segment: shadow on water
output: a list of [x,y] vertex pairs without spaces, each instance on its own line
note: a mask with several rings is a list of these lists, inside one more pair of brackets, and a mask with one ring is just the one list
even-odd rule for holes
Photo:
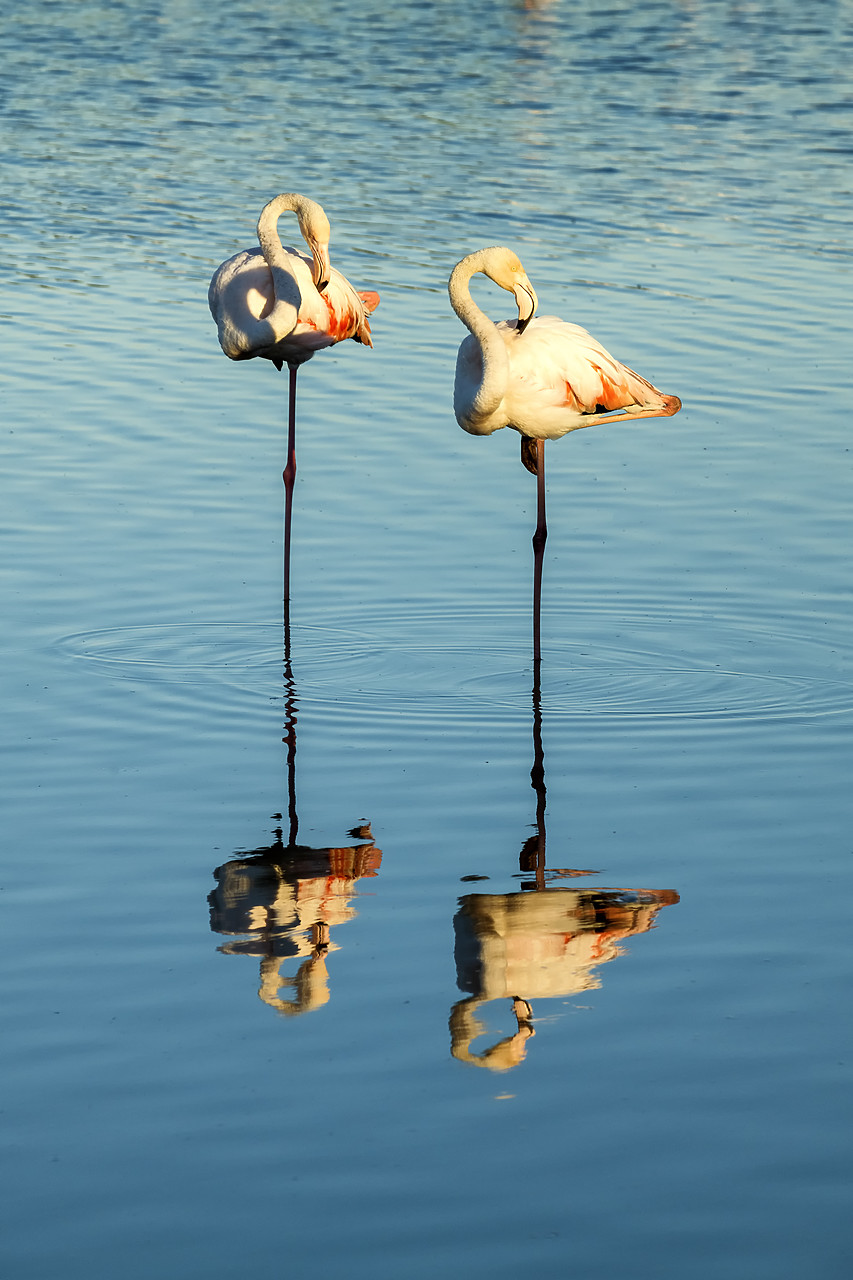
[[[593,887],[576,889],[550,887],[552,880],[598,874],[590,870],[559,868],[548,870],[546,860],[546,798],[541,699],[541,660],[534,656],[533,715],[534,757],[530,781],[536,797],[535,833],[523,843],[518,864],[524,878],[517,892],[501,894],[469,894],[462,897],[454,921],[457,986],[468,995],[453,1006],[449,1021],[452,1054],[457,1060],[493,1071],[507,1071],[519,1065],[526,1056],[527,1042],[535,1035],[532,1000],[571,996],[601,987],[596,968],[624,954],[623,940],[653,928],[660,908],[680,901],[676,891]],[[476,1053],[471,1045],[487,1031],[478,1014],[487,1003],[510,998],[516,1031]],[[538,592],[534,592],[534,627],[538,636]]]
[[[286,609],[284,633],[285,744],[287,755],[287,840],[282,824],[275,828],[273,842],[223,864],[213,872],[218,885],[208,896],[211,929],[219,934],[243,936],[218,948],[223,954],[256,956],[260,961],[259,998],[284,1016],[293,1016],[316,1009],[330,1001],[327,956],[339,949],[330,936],[334,928],[356,917],[351,903],[359,879],[377,876],[383,854],[374,844],[369,823],[363,822],[347,833],[359,843],[338,847],[317,848],[299,844],[296,792],[296,731],[298,702],[292,665],[289,617]],[[287,961],[299,961],[295,972],[282,972]],[[285,821],[281,813],[272,816],[278,823]],[[291,993],[290,998],[281,997],[283,988]]]

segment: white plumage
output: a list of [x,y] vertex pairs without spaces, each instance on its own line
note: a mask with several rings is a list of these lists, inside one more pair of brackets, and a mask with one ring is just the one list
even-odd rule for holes
[[[457,360],[453,405],[459,426],[473,435],[487,435],[508,426],[521,434],[521,459],[527,470],[537,476],[537,524],[533,539],[534,565],[533,656],[537,680],[541,658],[540,614],[543,556],[547,533],[545,490],[545,441],[596,423],[676,414],[682,405],[678,397],[664,394],[614,357],[582,327],[551,316],[535,318],[538,297],[518,257],[506,247],[489,247],[467,256],[456,265],[447,284],[452,307],[470,332],[460,345]],[[473,301],[469,284],[475,273],[482,273],[515,296],[519,318],[495,324]]]
[[[287,459],[283,475],[285,490],[284,579],[285,619],[289,619],[291,517],[296,468],[295,433],[297,371],[299,366],[311,358],[315,351],[349,338],[372,347],[368,316],[381,300],[376,292],[358,293],[344,276],[330,266],[329,255],[330,223],[321,205],[294,192],[276,195],[262,210],[257,226],[259,246],[239,252],[220,265],[212,277],[207,294],[223,352],[232,360],[267,358],[280,370],[286,362],[289,367],[289,402]],[[285,211],[294,211],[311,256],[283,247],[277,231],[278,217]]]
[[[316,351],[348,338],[372,347],[368,316],[379,303],[378,295],[371,292],[360,293],[329,263],[330,224],[320,204],[292,192],[275,197],[265,206],[258,221],[259,246],[237,253],[219,266],[210,283],[208,295],[210,309],[218,328],[220,345],[227,356],[237,361],[259,357],[270,359],[276,366],[304,364]],[[286,210],[294,211],[312,256],[282,245],[277,230],[278,217]]]
[[[470,255],[456,265],[449,282],[450,303],[470,332],[459,348],[453,404],[458,422],[468,433],[484,435],[509,426],[529,440],[553,439],[601,421],[672,415],[682,406],[679,398],[659,392],[651,383],[620,362],[583,328],[552,316],[534,317],[539,300],[517,256],[506,248],[494,246]],[[480,271],[516,297],[519,319],[493,323],[472,300],[469,285],[472,276]]]

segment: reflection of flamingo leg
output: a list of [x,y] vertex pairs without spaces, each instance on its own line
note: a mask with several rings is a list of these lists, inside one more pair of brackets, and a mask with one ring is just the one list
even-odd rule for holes
[[541,660],[541,641],[540,622],[542,575],[544,552],[547,535],[545,492],[545,439],[537,439],[534,443],[535,447],[537,470],[537,526],[533,537],[534,559],[533,633],[535,674],[538,678],[539,664]]
[[282,739],[287,748],[288,804],[289,829],[288,849],[295,848],[298,831],[298,819],[296,803],[296,778],[295,771],[296,749],[296,710],[297,704],[295,683],[292,670],[289,601],[285,595],[284,608],[284,675],[285,697],[285,735]]
[[291,523],[293,492],[296,474],[295,433],[296,395],[296,381],[298,365],[292,362],[289,366],[290,375],[289,390],[289,415],[287,457],[283,477],[285,489],[284,568],[284,601],[285,613],[289,614],[290,586],[290,557]]

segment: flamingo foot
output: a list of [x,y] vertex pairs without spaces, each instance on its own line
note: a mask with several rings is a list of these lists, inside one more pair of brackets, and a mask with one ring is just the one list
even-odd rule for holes
[[533,475],[538,476],[538,459],[539,457],[536,439],[522,435],[521,438],[521,461],[525,468]]

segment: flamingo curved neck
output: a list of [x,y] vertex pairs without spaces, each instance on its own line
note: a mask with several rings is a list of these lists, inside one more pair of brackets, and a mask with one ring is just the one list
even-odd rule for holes
[[284,336],[292,331],[296,323],[301,297],[298,286],[288,265],[288,256],[285,252],[277,228],[277,221],[284,211],[296,212],[302,231],[304,218],[309,215],[314,202],[298,194],[286,193],[276,197],[268,203],[262,211],[257,226],[257,232],[260,248],[272,274],[275,299],[273,309],[266,318],[273,327],[277,336]]
[[459,262],[452,272],[448,286],[451,305],[459,318],[476,340],[480,348],[482,363],[482,379],[472,405],[472,411],[478,416],[488,416],[497,409],[505,393],[509,372],[509,361],[504,341],[495,324],[477,305],[472,298],[469,285],[473,275],[482,272],[492,278],[484,265],[482,251],[470,255]]
[[296,212],[304,238],[304,223],[313,211],[319,208],[316,203],[303,196],[293,193],[286,193],[276,197],[265,206],[260,215],[257,226],[258,240],[265,258],[270,266],[284,264],[286,258],[277,229],[277,223],[281,214],[286,211]]

